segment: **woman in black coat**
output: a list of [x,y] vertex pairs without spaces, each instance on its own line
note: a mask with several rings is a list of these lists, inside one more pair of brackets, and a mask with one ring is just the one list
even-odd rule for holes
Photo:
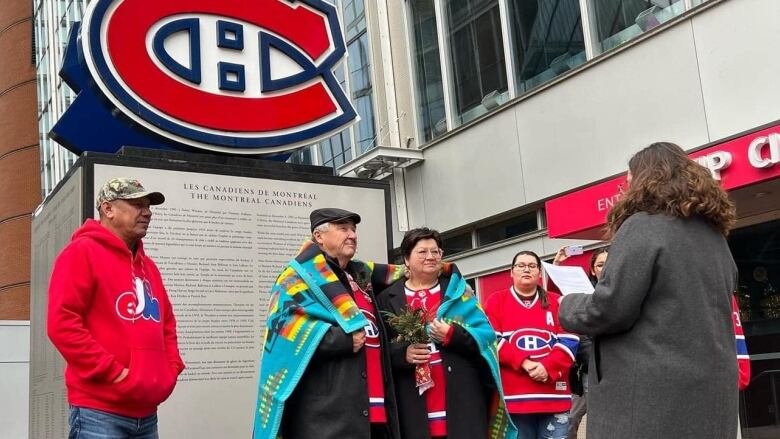
[[[411,344],[399,341],[397,332],[388,324],[388,335],[391,341],[390,353],[398,405],[401,435],[405,439],[426,439],[438,437],[453,439],[476,439],[488,437],[490,401],[496,390],[488,364],[481,356],[477,343],[468,332],[456,323],[449,324],[437,319],[430,323],[430,334],[433,341],[429,344]],[[449,276],[440,274],[441,260],[441,239],[438,232],[425,228],[409,231],[402,240],[401,248],[408,270],[409,278],[399,281],[377,296],[378,310],[399,314],[409,307],[413,309],[422,307],[434,315],[449,284]],[[415,375],[416,365],[430,364],[433,387],[425,389],[426,385],[419,387]]]

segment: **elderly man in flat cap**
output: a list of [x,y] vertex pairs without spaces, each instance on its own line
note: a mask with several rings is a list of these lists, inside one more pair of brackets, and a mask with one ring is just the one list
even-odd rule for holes
[[356,227],[361,221],[359,214],[336,208],[314,210],[310,215],[312,236],[280,275],[273,289],[261,367],[254,430],[254,439],[276,438],[278,434],[285,439],[364,439],[387,438],[400,439],[390,367],[389,353],[383,346],[389,346],[382,320],[376,312],[374,291],[380,291],[403,275],[403,267],[361,262],[353,259],[358,245]]
[[158,269],[153,260],[145,254],[141,240],[146,235],[151,217],[150,205],[162,204],[165,199],[161,193],[146,191],[139,181],[125,178],[114,178],[105,183],[97,195],[96,206],[99,212],[99,220],[89,219],[73,234],[72,239],[56,259],[50,281],[47,328],[49,337],[66,361],[65,380],[70,411],[70,438],[94,438],[101,437],[143,439],[157,439],[157,408],[171,393],[184,366],[178,349],[174,314]]

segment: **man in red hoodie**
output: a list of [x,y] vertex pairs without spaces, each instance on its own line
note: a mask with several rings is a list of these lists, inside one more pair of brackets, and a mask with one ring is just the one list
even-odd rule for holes
[[50,281],[48,311],[48,336],[66,361],[65,380],[70,411],[70,438],[115,438],[158,439],[156,409],[170,395],[184,366],[178,350],[174,314],[157,266],[144,252],[141,239],[146,235],[151,216],[150,206],[164,203],[164,196],[158,192],[147,192],[136,179],[115,178],[105,183],[97,195],[96,205],[100,220],[89,219],[73,234],[72,240],[56,259]]

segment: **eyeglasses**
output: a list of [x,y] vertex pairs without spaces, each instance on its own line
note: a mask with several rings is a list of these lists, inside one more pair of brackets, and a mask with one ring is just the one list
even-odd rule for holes
[[437,248],[435,249],[420,249],[413,252],[418,258],[425,259],[429,254],[433,258],[439,258],[443,256],[443,251]]
[[525,264],[521,263],[513,264],[513,268],[523,271],[527,269],[530,271],[536,270],[539,266],[538,264],[534,263]]

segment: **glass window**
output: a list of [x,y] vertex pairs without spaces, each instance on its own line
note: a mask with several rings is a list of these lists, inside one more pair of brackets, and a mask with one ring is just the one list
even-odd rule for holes
[[350,75],[350,87],[352,91],[353,97],[363,94],[372,88],[368,41],[368,35],[366,32],[348,46],[348,60]]
[[482,246],[538,230],[537,215],[536,211],[534,211],[499,222],[493,224],[482,228],[477,229],[477,235],[478,245]]
[[322,166],[326,166],[332,163],[333,158],[333,154],[330,142],[321,142],[318,146],[320,159]]
[[350,40],[366,29],[365,7],[364,0],[343,0],[343,10],[345,33],[345,39]]
[[329,138],[324,140],[320,144],[322,166],[331,166],[336,168],[351,160],[352,158],[352,154],[349,130],[346,129]]
[[780,415],[780,408],[777,403],[780,392],[780,330],[780,219],[733,230],[728,239],[730,249],[737,266],[739,279],[736,294],[748,351],[751,356],[752,380],[750,386],[741,394],[740,403],[741,423],[743,437],[780,437],[780,424],[776,422]]
[[466,123],[485,113],[508,99],[508,88],[506,76],[498,0],[448,0],[447,9],[448,36],[453,79],[454,101],[456,113],[453,118],[456,124]]
[[457,234],[446,236],[442,236],[442,244],[445,257],[468,250],[473,249],[472,234],[471,230]]
[[775,331],[780,335],[780,220],[734,230],[729,237],[729,242],[733,256],[739,269],[739,285],[737,295],[743,324],[747,335],[753,335],[754,331],[760,333],[769,326],[758,322],[774,320],[773,325]]
[[556,77],[568,70],[584,63],[586,59],[579,4],[579,0],[542,0],[530,2],[526,0],[510,0],[510,29],[514,52],[517,86],[518,94]]
[[420,0],[410,2],[410,10],[414,43],[413,56],[416,69],[416,89],[418,123],[420,127],[422,142],[427,142],[446,131],[445,111],[438,36],[433,0]]
[[[350,128],[347,128],[342,131],[321,142],[318,147],[320,150],[320,164],[324,166],[338,167],[352,159],[352,150]],[[346,83],[344,63],[341,63],[334,71],[335,76],[342,87],[346,89]]]
[[306,164],[308,165],[313,164],[312,149],[311,145],[294,151],[288,159],[288,163],[299,164]]
[[352,152],[350,138],[349,129],[346,129],[320,142],[318,146],[320,155],[320,164],[323,166],[338,167],[352,159]]
[[593,0],[591,4],[597,40],[596,49],[597,53],[601,53],[611,49],[639,35],[652,29],[678,15],[684,11],[684,0]]
[[348,58],[350,85],[352,101],[360,117],[360,121],[355,125],[355,140],[359,154],[367,151],[375,146],[375,136],[373,102],[373,91],[371,75],[371,67],[369,55],[369,47],[368,34],[364,33],[348,45]]
[[358,97],[354,99],[354,104],[357,111],[360,115],[361,119],[355,126],[356,143],[358,150],[358,154],[364,153],[376,146],[375,140],[374,119],[374,115],[372,101],[372,92],[363,96]]

